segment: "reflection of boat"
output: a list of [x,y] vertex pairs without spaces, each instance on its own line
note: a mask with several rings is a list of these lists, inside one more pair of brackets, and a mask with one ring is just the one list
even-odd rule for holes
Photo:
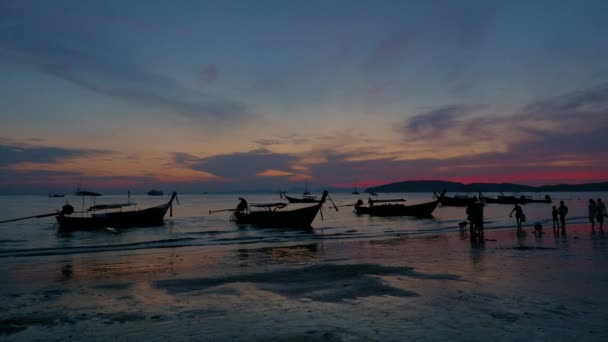
[[[276,209],[286,205],[278,206],[282,203],[263,205],[254,205],[248,206],[246,202],[242,198],[241,201],[244,205],[239,204],[232,216],[232,220],[239,224],[249,224],[261,227],[298,228],[310,228],[313,221],[326,199],[328,192],[324,191],[322,198],[315,205],[298,209],[281,211]],[[252,211],[248,210],[252,207],[262,208],[262,210]]]
[[51,194],[49,195],[48,196],[48,197],[53,198],[61,198],[65,196],[64,194]]
[[[468,206],[478,201],[478,200],[477,196],[460,195],[456,195],[452,197],[444,196],[442,197],[440,203],[443,206]],[[435,197],[439,198],[439,196],[435,193]]]
[[[356,214],[368,214],[372,216],[404,216],[427,217],[431,217],[432,213],[439,204],[441,199],[445,193],[445,189],[440,196],[435,201],[411,205],[407,205],[396,203],[398,200],[372,200],[370,197],[368,206],[364,206],[362,201],[360,199],[355,206],[355,210]],[[377,204],[379,203],[386,203],[384,204]]]
[[284,197],[290,203],[317,203],[320,201],[314,196],[306,195],[301,198],[293,197],[286,195],[283,191],[280,196]]
[[[134,205],[134,203],[106,204],[94,205],[86,211],[92,212],[90,216],[71,216],[73,209],[69,210],[63,210],[56,218],[59,225],[59,229],[64,231],[77,230],[94,230],[108,227],[117,228],[154,226],[162,226],[166,212],[172,207],[172,203],[178,194],[175,191],[167,203],[157,206],[141,210],[123,211],[122,208]],[[122,211],[108,212],[107,211],[112,209],[119,209]],[[105,211],[101,213],[98,211]]]
[[147,195],[152,196],[162,196],[164,195],[163,191],[159,190],[151,190],[147,192]]

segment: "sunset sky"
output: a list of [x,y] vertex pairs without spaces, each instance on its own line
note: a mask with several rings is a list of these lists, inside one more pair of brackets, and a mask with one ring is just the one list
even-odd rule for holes
[[238,191],[298,188],[307,181],[311,188],[367,186],[403,180],[437,179],[469,182],[512,182],[532,185],[608,181],[608,1],[240,1],[58,1],[0,0],[0,193],[71,191],[82,181],[89,189],[111,191],[160,189],[187,191]]

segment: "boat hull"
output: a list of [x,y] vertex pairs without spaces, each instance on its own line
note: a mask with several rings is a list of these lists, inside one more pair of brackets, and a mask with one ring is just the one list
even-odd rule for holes
[[88,230],[96,230],[106,228],[120,228],[141,227],[160,226],[164,224],[164,218],[171,205],[176,195],[175,192],[169,202],[158,206],[141,210],[120,212],[98,213],[86,217],[82,217],[66,215],[59,215],[55,217],[58,223],[58,230],[63,231]]
[[287,211],[270,211],[270,210],[246,212],[234,212],[234,221],[238,224],[248,224],[260,227],[279,228],[304,228],[306,229],[311,228],[312,223],[314,220],[321,207],[321,203],[317,204],[317,205],[304,208]]
[[292,204],[299,203],[319,203],[320,200],[319,200],[312,198],[297,198],[288,196],[284,194],[283,193],[283,197],[285,197],[289,203],[294,203]]
[[379,216],[383,217],[394,216],[403,216],[426,217],[432,217],[433,212],[439,204],[439,200],[414,205],[388,204],[371,206],[355,206],[355,212],[360,215],[363,214],[367,214],[371,216]]

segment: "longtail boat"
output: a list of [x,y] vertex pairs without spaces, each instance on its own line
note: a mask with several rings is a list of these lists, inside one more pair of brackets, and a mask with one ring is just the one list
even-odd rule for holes
[[[456,195],[452,197],[447,196],[443,196],[440,201],[441,206],[468,206],[478,201],[478,200],[477,196],[460,195]],[[440,198],[438,197],[440,196],[435,193],[436,198]]]
[[383,204],[377,204],[380,203],[387,202],[387,200],[372,200],[370,197],[368,206],[364,206],[362,201],[360,199],[355,206],[355,213],[359,215],[366,214],[373,216],[404,216],[427,217],[432,217],[433,212],[439,204],[446,191],[444,190],[439,197],[439,198],[431,202],[422,203],[413,205],[407,205],[396,203],[398,201],[392,200],[391,202]]
[[173,192],[172,196],[168,202],[157,206],[139,210],[106,212],[109,210],[118,209],[134,205],[134,203],[104,204],[94,205],[87,210],[91,216],[80,216],[72,215],[74,209],[64,208],[56,217],[60,231],[87,230],[93,230],[111,227],[112,228],[145,227],[163,225],[165,216],[167,211],[172,208],[172,202],[177,198],[177,193]]
[[[259,227],[280,228],[310,228],[313,221],[320,210],[327,197],[328,192],[324,191],[321,199],[316,201],[317,203],[312,206],[291,210],[276,210],[286,206],[285,203],[250,205],[242,198],[240,203],[234,211],[231,219],[238,224],[251,224]],[[249,210],[253,207],[262,209],[260,210]]]
[[511,205],[514,204],[541,203],[549,203],[553,202],[549,195],[547,195],[542,199],[534,199],[529,196],[522,195],[520,196],[507,196],[502,193],[495,198],[490,197],[486,197],[480,194],[480,196],[486,203],[507,204]]
[[306,195],[301,198],[293,197],[286,195],[283,191],[280,196],[284,197],[289,203],[318,203],[319,199],[315,196]]

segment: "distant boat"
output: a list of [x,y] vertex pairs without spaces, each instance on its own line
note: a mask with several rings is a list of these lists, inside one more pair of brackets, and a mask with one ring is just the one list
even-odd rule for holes
[[[444,196],[442,197],[440,203],[443,206],[468,206],[478,201],[479,200],[477,196],[460,195],[456,195],[452,197]],[[438,197],[440,196],[435,193],[436,198],[440,198]]]
[[151,190],[147,192],[147,195],[152,196],[162,196],[164,195],[163,191],[159,190]]
[[[386,217],[391,216],[403,216],[426,217],[432,217],[433,212],[439,204],[441,199],[445,193],[445,189],[436,201],[412,205],[399,204],[395,202],[406,201],[402,199],[396,200],[372,200],[370,197],[368,206],[363,206],[363,201],[359,200],[355,205],[355,213],[359,215],[363,214],[367,214],[371,216],[382,216]],[[377,204],[379,203],[387,203],[385,204]]]
[[[164,223],[164,217],[169,209],[172,209],[172,202],[177,198],[177,193],[174,191],[168,203],[146,209],[129,211],[123,211],[122,208],[134,205],[135,203],[106,204],[94,205],[86,210],[91,213],[90,216],[71,216],[74,212],[73,207],[66,205],[56,217],[59,226],[59,230],[63,231],[86,230],[93,230],[111,227],[116,228],[159,226]],[[113,209],[120,209],[121,211],[106,212]],[[81,194],[89,192],[78,192]],[[101,213],[98,211],[106,211]]]
[[487,203],[506,204],[517,204],[538,203],[552,203],[552,198],[547,194],[544,199],[534,199],[529,196],[523,196],[525,195],[517,196],[505,196],[501,191],[501,194],[495,198],[490,197],[486,197],[480,194],[480,198],[483,198],[483,201]]
[[301,198],[288,196],[283,191],[280,196],[284,197],[289,203],[318,203],[319,201],[316,196],[314,196],[306,195]]
[[65,194],[51,194],[49,195],[48,196],[48,197],[53,198],[60,198],[65,196]]
[[305,196],[311,195],[310,194],[310,193],[308,189],[308,184],[306,181],[305,186],[305,188],[303,194]]
[[[281,211],[276,209],[286,206],[282,203],[254,205],[247,206],[245,201],[245,206],[239,206],[234,212],[231,219],[238,224],[249,224],[260,227],[277,228],[301,228],[310,229],[313,221],[326,199],[328,192],[324,191],[322,198],[315,205],[298,209]],[[262,210],[252,211],[248,210],[252,207],[262,208]]]
[[358,195],[360,194],[356,186],[353,190],[352,194],[354,195]]

